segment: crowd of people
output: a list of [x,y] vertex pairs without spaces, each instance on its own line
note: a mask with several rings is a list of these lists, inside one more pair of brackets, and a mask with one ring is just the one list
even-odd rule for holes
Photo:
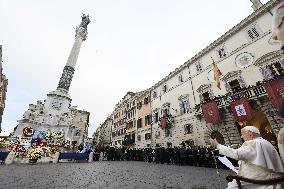
[[[95,150],[96,155],[98,153],[97,160],[120,161],[142,161],[146,162],[159,164],[182,165],[196,166],[205,167],[210,167],[215,168],[217,163],[218,168],[225,168],[220,162],[213,159],[219,156],[218,151],[214,150],[215,149],[211,147],[197,146],[180,146],[164,148],[165,147],[158,147],[154,149],[150,148],[134,149],[112,147],[107,146],[107,147],[99,150]],[[237,165],[237,162],[233,160],[234,164]]]

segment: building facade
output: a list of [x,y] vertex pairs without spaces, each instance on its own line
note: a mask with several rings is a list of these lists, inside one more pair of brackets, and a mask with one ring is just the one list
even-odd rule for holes
[[106,120],[100,125],[94,133],[93,136],[94,145],[100,148],[102,147],[111,146],[112,142],[111,141],[111,131],[113,123],[113,116],[108,116]]
[[[264,5],[259,1],[252,1],[254,12],[212,43],[176,69],[137,98],[136,108],[137,112],[137,134],[135,146],[139,148],[147,146],[155,147],[160,146],[176,146],[181,144],[196,145],[207,145],[210,137],[217,138],[219,142],[231,145],[241,143],[240,132],[241,128],[247,125],[254,125],[259,129],[263,137],[272,142],[276,142],[276,136],[283,125],[283,121],[277,117],[277,112],[284,93],[284,66],[283,53],[278,45],[273,42],[271,30],[272,14],[282,1],[279,0],[270,0]],[[125,108],[122,104],[116,107],[113,136],[121,127],[117,125],[120,120],[125,119]],[[150,115],[151,124],[146,124],[145,116]],[[144,100],[148,97],[149,102],[145,104]]]
[[2,131],[1,126],[3,113],[5,108],[6,94],[7,92],[8,80],[4,74],[3,76],[2,69],[2,45],[0,45],[0,132]]
[[137,112],[136,118],[137,122],[136,126],[137,130],[135,145],[136,148],[142,148],[149,147],[151,146],[152,136],[152,116],[150,102],[151,98],[150,94],[150,90],[149,89],[140,93],[140,94],[137,98],[136,102]]
[[127,128],[127,123],[130,124],[131,119],[132,121],[133,116],[129,117],[127,117],[130,110],[133,110],[133,98],[136,94],[132,92],[128,92],[120,101],[120,102],[116,104],[115,109],[112,114],[113,116],[113,123],[111,139],[112,139],[112,146],[114,146],[121,147],[126,135],[126,131],[128,130],[127,135],[128,142],[124,145],[132,145],[133,143],[132,135],[129,134],[133,131],[132,130],[131,128]]
[[[221,141],[228,144],[236,144],[241,143],[240,130],[244,125],[253,125],[259,128],[263,136],[270,141],[275,141],[275,136],[278,132],[282,121],[276,117],[277,111],[269,97],[265,87],[265,83],[272,80],[278,80],[282,77],[283,67],[283,54],[278,50],[279,46],[270,43],[271,37],[271,24],[272,14],[271,14],[280,1],[273,0],[255,10],[255,12],[249,16],[181,66],[153,87],[152,88],[152,111],[161,114],[167,113],[173,117],[173,123],[171,127],[163,128],[154,123],[153,128],[154,135],[159,136],[154,143],[155,145],[163,143],[163,146],[170,143],[177,145],[183,142],[192,143],[196,145],[205,145],[210,137],[217,137]],[[236,121],[232,112],[231,103],[241,98],[245,98],[248,102],[254,118],[241,121]],[[212,100],[217,104],[220,116],[219,123],[210,123],[204,119],[204,110],[202,111],[203,105]],[[220,80],[221,89],[218,88],[214,79],[213,62],[216,64],[222,73]]]

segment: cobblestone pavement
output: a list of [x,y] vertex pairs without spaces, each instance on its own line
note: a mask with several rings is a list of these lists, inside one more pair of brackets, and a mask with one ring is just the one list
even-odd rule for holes
[[[178,189],[182,188],[187,189],[212,189],[223,188],[227,185],[225,177],[231,171],[224,170],[220,170],[220,178],[216,173],[216,169],[199,167],[183,166],[176,166],[172,165],[127,161],[118,162],[118,161],[113,162],[103,161],[104,162],[82,163],[70,163],[48,164],[38,164],[34,165],[24,164],[0,165],[0,188],[6,189],[27,188],[27,189],[34,188],[36,189],[79,188],[125,189],[154,189],[159,188]],[[217,182],[221,179],[221,183]]]

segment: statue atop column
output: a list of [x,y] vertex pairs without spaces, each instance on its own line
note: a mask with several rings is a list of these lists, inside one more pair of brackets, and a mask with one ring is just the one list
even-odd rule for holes
[[80,26],[79,24],[79,27],[83,27],[83,28],[87,29],[87,25],[91,22],[89,18],[89,15],[85,15],[83,12],[81,17],[82,19]]

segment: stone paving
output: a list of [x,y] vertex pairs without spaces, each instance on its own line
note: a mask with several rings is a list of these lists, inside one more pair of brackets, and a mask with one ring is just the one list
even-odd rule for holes
[[225,177],[228,174],[233,172],[226,170],[220,170],[220,178],[216,173],[216,169],[199,167],[183,166],[177,166],[164,164],[144,163],[146,162],[122,161],[123,162],[115,161],[111,162],[107,161],[101,161],[103,162],[83,163],[35,164],[36,165],[24,164],[0,165],[0,188],[3,189],[28,189],[33,188],[38,189],[77,188],[111,189],[154,189],[158,188],[177,189],[214,189],[225,188],[227,184]]

